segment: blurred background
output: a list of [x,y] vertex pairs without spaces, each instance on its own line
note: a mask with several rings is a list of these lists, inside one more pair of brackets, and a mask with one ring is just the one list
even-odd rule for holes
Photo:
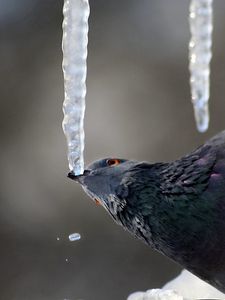
[[[1,108],[0,129],[1,133],[0,162],[1,173],[0,190],[0,298],[6,300],[59,300],[67,299],[74,300],[123,300],[133,291],[160,287],[180,271],[180,267],[136,240],[113,222],[103,209],[95,205],[75,183],[65,178],[68,171],[65,139],[61,126],[62,118],[63,86],[61,41],[62,33],[61,27],[63,0],[0,0],[0,94]],[[87,105],[85,121],[86,144],[85,153],[86,163],[101,157],[115,156],[153,162],[173,160],[193,149],[210,136],[225,128],[224,110],[225,72],[224,14],[225,1],[217,0],[214,4],[214,34],[210,108],[211,116],[210,129],[205,135],[196,132],[189,90],[188,53],[189,30],[188,25],[188,0],[110,0],[91,0],[87,92]],[[78,231],[82,237],[80,241],[70,243],[68,234]]]

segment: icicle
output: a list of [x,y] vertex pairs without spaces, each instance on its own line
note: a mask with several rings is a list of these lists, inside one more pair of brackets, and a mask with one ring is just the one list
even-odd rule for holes
[[189,45],[189,58],[190,80],[192,99],[197,127],[200,132],[204,132],[208,129],[209,117],[208,106],[209,94],[209,90],[210,82],[209,84],[210,70],[210,62],[212,55],[211,51],[212,39],[212,6],[213,0],[191,0],[190,5],[190,12],[189,19],[190,23],[191,39]]
[[75,175],[82,174],[84,169],[83,151],[84,149],[84,133],[83,124],[85,107],[86,85],[85,83],[86,79],[86,72],[87,68],[86,63],[87,55],[88,33],[88,20],[90,9],[88,0],[65,0],[63,11],[64,15],[63,28],[63,39],[62,43],[63,55],[63,64],[64,80],[65,98],[63,106],[64,117],[63,124],[63,129],[67,139],[69,168],[74,171]]

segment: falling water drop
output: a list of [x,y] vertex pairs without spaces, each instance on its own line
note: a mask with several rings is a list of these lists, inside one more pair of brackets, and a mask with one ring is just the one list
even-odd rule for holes
[[80,239],[81,237],[82,236],[78,233],[74,233],[69,235],[69,240],[72,241],[76,241]]

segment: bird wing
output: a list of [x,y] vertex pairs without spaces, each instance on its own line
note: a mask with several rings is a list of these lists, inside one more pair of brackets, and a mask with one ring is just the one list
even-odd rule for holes
[[[152,164],[144,162],[139,162],[130,169],[123,178],[116,192],[119,199],[130,197],[131,195],[134,203],[139,196],[142,189],[147,193],[148,189],[152,196],[155,192],[157,193],[156,197],[160,196],[158,192],[169,200],[170,199],[180,199],[180,197],[188,197],[191,193],[194,197],[198,197],[210,186],[212,186],[212,192],[219,184],[224,186],[221,191],[225,191],[225,130],[209,140],[203,145],[199,147],[194,151],[175,161],[170,163],[160,163]],[[154,185],[158,185],[154,191]]]
[[192,194],[198,194],[203,192],[207,188],[209,181],[211,175],[216,162],[216,152],[212,150],[212,146],[203,146],[192,153],[180,159],[168,164],[161,172],[161,190],[164,195],[170,195],[174,197],[176,195],[183,194],[187,195]]
[[[211,187],[212,189],[224,185],[225,181],[225,130],[209,140],[204,144],[189,154],[180,159],[168,164],[161,172],[162,179],[161,184],[161,191],[167,196],[171,195],[173,197],[180,194],[187,195],[191,194],[196,195],[202,194],[207,188]],[[225,191],[223,187],[221,191]]]

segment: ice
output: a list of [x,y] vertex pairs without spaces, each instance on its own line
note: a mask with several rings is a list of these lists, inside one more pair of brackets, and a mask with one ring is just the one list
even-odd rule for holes
[[208,129],[209,119],[208,102],[209,98],[210,82],[210,63],[212,55],[211,49],[212,43],[212,31],[213,27],[212,20],[212,8],[213,0],[190,0],[190,11],[189,18],[191,35],[191,39],[189,45],[189,58],[190,80],[192,99],[197,127],[200,132],[204,132]]
[[63,129],[66,136],[68,148],[68,154],[69,168],[74,171],[75,175],[79,175],[83,173],[84,167],[83,151],[84,149],[84,131],[83,127],[85,107],[86,85],[86,79],[87,67],[86,63],[87,57],[88,31],[88,20],[90,9],[88,0],[65,0],[63,10],[64,15],[63,28],[63,38],[62,42],[63,56],[63,62],[64,84],[65,96],[63,106],[64,117],[63,124]]
[[80,239],[81,237],[82,236],[78,233],[74,233],[69,235],[69,240],[72,241],[76,241]]

